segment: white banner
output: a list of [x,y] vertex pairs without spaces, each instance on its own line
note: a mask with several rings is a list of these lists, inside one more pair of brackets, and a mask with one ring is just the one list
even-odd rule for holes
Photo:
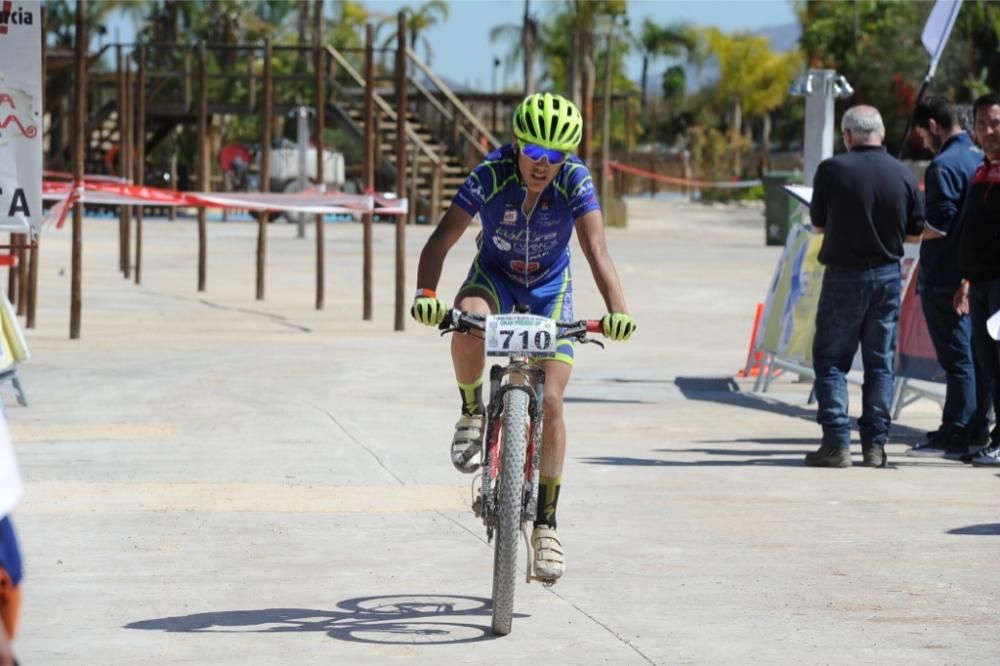
[[937,0],[928,18],[921,36],[922,42],[932,59],[929,69],[929,77],[933,78],[961,6],[961,0]]
[[36,0],[3,0],[0,4],[0,231],[26,232],[31,227],[40,228],[42,220],[42,138],[41,24],[40,17],[41,3]]
[[22,495],[23,489],[13,446],[9,434],[6,419],[0,411],[0,518],[6,517],[15,507]]

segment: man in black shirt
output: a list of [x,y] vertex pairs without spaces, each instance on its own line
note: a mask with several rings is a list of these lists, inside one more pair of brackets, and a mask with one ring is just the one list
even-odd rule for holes
[[841,124],[844,144],[848,152],[823,161],[816,170],[809,216],[817,233],[825,234],[818,259],[826,266],[818,305],[813,352],[818,421],[824,430],[820,448],[806,455],[806,465],[825,467],[851,467],[847,377],[860,342],[864,372],[862,413],[859,424],[864,466],[881,467],[887,462],[884,446],[888,438],[894,375],[893,369],[902,286],[900,267],[904,241],[918,242],[924,223],[923,205],[915,176],[883,148],[884,126],[878,110],[869,106],[854,106],[844,114]]
[[[962,224],[959,241],[959,266],[964,278],[962,285],[956,293],[954,303],[957,313],[970,313],[976,370],[990,379],[995,414],[1000,420],[1000,343],[989,336],[986,323],[990,316],[1000,310],[1000,186],[1000,128],[1000,94],[990,93],[977,99],[973,106],[975,136],[986,156],[974,175],[968,197],[962,212]],[[990,446],[970,459],[974,465],[1000,466],[1000,428],[994,428]]]
[[972,347],[972,323],[967,315],[955,313],[952,297],[962,280],[958,265],[958,242],[961,218],[959,214],[967,197],[973,175],[984,156],[959,124],[955,107],[943,97],[929,95],[919,102],[914,111],[914,128],[926,147],[937,154],[924,173],[926,221],[920,248],[919,279],[917,287],[927,327],[938,361],[946,376],[946,392],[940,428],[923,443],[918,444],[905,453],[910,456],[960,458],[972,448],[981,449],[988,439],[989,382],[975,372]]

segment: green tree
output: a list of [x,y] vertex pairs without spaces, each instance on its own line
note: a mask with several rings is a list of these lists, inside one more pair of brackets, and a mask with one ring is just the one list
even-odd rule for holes
[[645,104],[647,94],[647,78],[649,66],[660,56],[677,56],[686,55],[694,46],[694,35],[687,26],[676,24],[662,27],[655,23],[647,17],[643,20],[641,29],[638,35],[633,32],[629,32],[629,38],[638,50],[642,57],[642,66],[640,82],[641,98]]
[[[336,0],[333,4],[333,17],[329,19],[325,30],[326,42],[338,49],[349,52],[364,48],[364,36],[365,26],[371,16],[362,3],[352,0]],[[357,64],[361,64],[360,57]]]
[[687,81],[684,68],[675,64],[664,71],[661,81],[663,98],[668,102],[674,102],[682,99],[686,90]]
[[[933,3],[892,2],[871,0],[848,3],[810,0],[799,7],[798,14],[802,28],[801,45],[810,67],[835,69],[849,80],[855,91],[854,96],[837,102],[838,115],[849,106],[863,103],[872,105],[880,110],[886,126],[888,147],[891,152],[896,152],[914,103],[918,85],[928,66],[929,57],[920,40],[920,35]],[[955,46],[950,43],[946,56]]]
[[[705,30],[704,37],[719,66],[720,78],[714,89],[715,100],[720,104],[729,107],[728,121],[730,140],[736,143],[745,130],[749,141],[752,126],[745,119],[762,118],[764,125],[764,135],[762,141],[766,161],[767,145],[770,140],[770,120],[768,114],[788,99],[788,89],[792,79],[801,66],[801,56],[796,52],[783,54],[775,53],[766,38],[743,33],[727,35],[715,28]],[[740,155],[735,153],[732,173],[737,174],[741,172]]]

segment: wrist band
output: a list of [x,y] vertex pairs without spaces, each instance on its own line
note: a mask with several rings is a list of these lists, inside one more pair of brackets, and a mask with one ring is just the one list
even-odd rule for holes
[[425,297],[432,298],[438,298],[435,290],[424,288],[418,288],[416,291],[415,298]]

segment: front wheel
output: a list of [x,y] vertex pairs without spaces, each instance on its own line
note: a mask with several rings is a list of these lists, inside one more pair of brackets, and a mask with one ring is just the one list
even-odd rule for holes
[[515,587],[517,576],[517,552],[521,522],[526,452],[529,430],[529,395],[525,390],[511,389],[504,394],[504,407],[502,425],[500,457],[500,472],[497,484],[496,525],[492,600],[493,610],[492,631],[498,635],[507,635],[511,629]]

